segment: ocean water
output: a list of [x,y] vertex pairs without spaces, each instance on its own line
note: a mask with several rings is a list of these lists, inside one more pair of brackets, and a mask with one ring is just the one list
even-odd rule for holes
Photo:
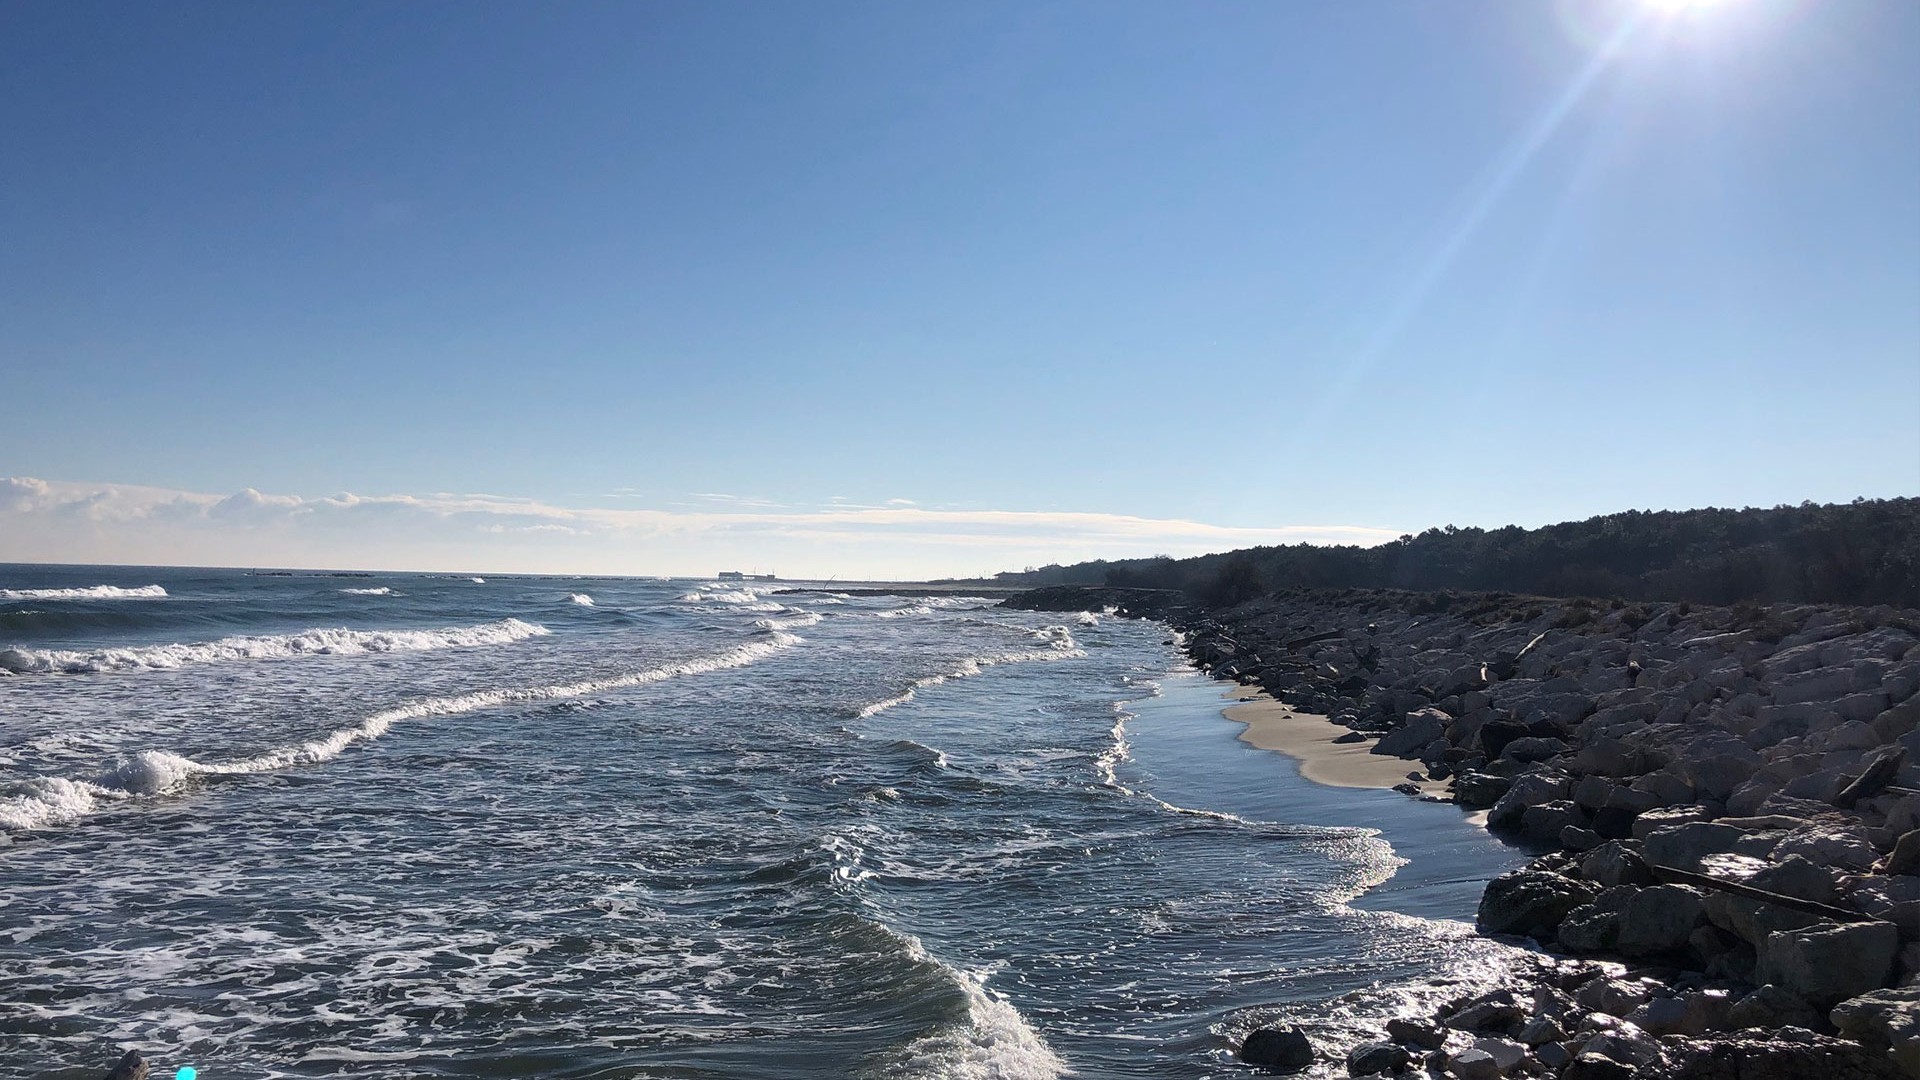
[[349,577],[144,568],[0,566],[0,1054],[10,1076],[94,1077],[125,1047],[142,1048],[167,1076],[189,1064],[203,1077],[986,1078],[1242,1076],[1228,1047],[1258,1023],[1297,1022],[1334,1041],[1508,972],[1517,955],[1466,925],[1482,881],[1517,860],[1450,808],[1304,783],[1285,758],[1240,744],[1216,685],[1186,671],[1164,628],[1092,612],[1061,616],[1009,611],[977,598],[913,599],[781,592],[763,583],[398,574]]

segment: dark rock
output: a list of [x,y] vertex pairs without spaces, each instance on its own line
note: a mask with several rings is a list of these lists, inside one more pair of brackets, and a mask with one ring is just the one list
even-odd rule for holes
[[1696,890],[1680,885],[1659,885],[1640,890],[1627,899],[1621,910],[1616,947],[1626,956],[1647,957],[1676,952],[1686,948],[1694,930],[1705,923],[1706,916],[1700,895]]
[[1490,758],[1500,757],[1508,743],[1518,739],[1529,737],[1530,731],[1527,725],[1511,721],[1493,720],[1482,725],[1478,733],[1482,751]]
[[143,1056],[137,1050],[128,1050],[111,1071],[106,1075],[105,1080],[145,1080],[149,1067]]
[[1409,1066],[1411,1058],[1407,1050],[1394,1042],[1385,1041],[1365,1044],[1354,1048],[1348,1055],[1346,1063],[1349,1075],[1357,1077],[1383,1073],[1399,1072]]
[[1560,1075],[1563,1080],[1633,1080],[1635,1073],[1633,1067],[1616,1061],[1601,1054],[1588,1052],[1581,1054],[1566,1065]]
[[1538,938],[1548,938],[1570,910],[1593,900],[1600,890],[1598,886],[1557,874],[1528,868],[1509,872],[1488,883],[1478,907],[1476,922],[1482,931],[1488,933],[1524,934]]
[[1920,989],[1886,989],[1859,996],[1840,1003],[1832,1010],[1830,1019],[1841,1034],[1872,1048],[1890,1051],[1896,1062],[1909,1076],[1920,1076]]
[[1386,1029],[1388,1036],[1397,1042],[1436,1051],[1443,1045],[1446,1031],[1437,1024],[1397,1017],[1387,1020]]
[[1456,777],[1453,787],[1455,798],[1460,805],[1469,809],[1483,809],[1493,806],[1512,786],[1513,782],[1511,778],[1474,771],[1464,771]]
[[1252,1031],[1243,1042],[1238,1052],[1239,1060],[1271,1072],[1294,1072],[1302,1070],[1313,1064],[1315,1057],[1314,1048],[1304,1032],[1296,1028],[1262,1028]]
[[1667,1045],[1668,1066],[1659,1074],[1663,1080],[1907,1080],[1887,1052],[1796,1028],[1781,1031],[1697,1040],[1675,1039]]
[[1727,1026],[1732,1029],[1773,1029],[1787,1026],[1812,1027],[1820,1024],[1820,1014],[1799,995],[1776,985],[1768,984],[1760,986],[1733,1004],[1727,1019]]
[[1779,985],[1803,997],[1817,1009],[1830,1009],[1841,1001],[1886,986],[1891,977],[1899,944],[1899,930],[1888,922],[1867,922],[1850,924],[1821,923],[1801,929],[1782,931],[1768,935],[1760,945],[1756,976],[1761,982]]

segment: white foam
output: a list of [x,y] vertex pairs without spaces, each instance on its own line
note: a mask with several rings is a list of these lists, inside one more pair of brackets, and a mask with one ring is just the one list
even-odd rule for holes
[[388,586],[369,588],[346,588],[339,590],[342,594],[357,595],[382,596],[393,595],[393,590]]
[[68,823],[94,811],[101,800],[166,793],[191,776],[252,774],[329,761],[354,743],[381,737],[400,721],[428,717],[457,715],[504,704],[572,699],[674,678],[745,666],[803,641],[792,634],[776,633],[770,637],[714,656],[689,660],[612,677],[569,684],[503,689],[419,700],[372,714],[357,724],[331,732],[321,738],[232,762],[205,763],[163,750],[145,750],[129,755],[92,782],[45,776],[21,782],[18,793],[0,800],[0,830],[26,830]]
[[75,674],[174,668],[201,663],[324,655],[337,656],[504,644],[551,633],[545,627],[512,618],[484,624],[428,630],[390,630],[370,631],[339,628],[318,628],[287,635],[231,637],[208,642],[80,651],[8,649],[0,652],[0,668],[23,674],[67,673]]
[[1007,997],[987,988],[986,979],[992,972],[962,970],[930,955],[917,937],[893,932],[904,941],[914,959],[934,965],[947,975],[965,996],[967,1011],[965,1022],[918,1038],[905,1047],[897,1074],[919,1080],[1054,1080],[1069,1073],[1065,1064]]
[[590,595],[582,593],[571,593],[568,598],[570,602],[576,605],[590,607],[595,606],[595,602]]
[[1062,638],[1048,637],[1049,649],[1031,650],[968,658],[961,661],[953,670],[916,679],[900,694],[865,706],[855,714],[857,719],[866,719],[913,700],[918,689],[939,685],[951,680],[976,676],[988,667],[1011,664],[1054,661],[1081,658],[1087,655],[1085,651],[1077,647],[1069,635]]
[[825,618],[822,614],[801,609],[790,609],[785,609],[776,617],[756,619],[754,625],[761,628],[771,630],[789,630],[818,624]]
[[26,589],[22,590],[0,589],[0,598],[5,600],[134,599],[164,598],[169,596],[164,588],[156,584],[133,588],[104,585],[81,588],[47,589]]
[[486,584],[486,578],[476,576],[468,579],[471,582],[477,584]]

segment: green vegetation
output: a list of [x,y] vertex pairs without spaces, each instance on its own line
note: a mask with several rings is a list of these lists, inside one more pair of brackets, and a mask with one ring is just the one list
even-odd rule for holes
[[1303,545],[1262,547],[1182,559],[1166,557],[1053,566],[996,576],[996,584],[1078,584],[1177,589],[1216,607],[1291,588],[1394,588],[1424,591],[1460,590],[1721,604],[1795,602],[1920,607],[1920,497],[1742,510],[1629,511],[1534,529],[1435,528],[1373,548]]

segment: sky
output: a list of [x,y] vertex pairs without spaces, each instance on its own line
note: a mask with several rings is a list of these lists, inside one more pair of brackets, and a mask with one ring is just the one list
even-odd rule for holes
[[0,5],[0,560],[670,574],[759,569],[788,576],[925,577],[1276,542],[1373,543],[1436,525],[1535,525],[1627,509],[1745,506],[1920,494],[1920,3],[1887,0],[1373,0],[1243,3],[49,3]]

